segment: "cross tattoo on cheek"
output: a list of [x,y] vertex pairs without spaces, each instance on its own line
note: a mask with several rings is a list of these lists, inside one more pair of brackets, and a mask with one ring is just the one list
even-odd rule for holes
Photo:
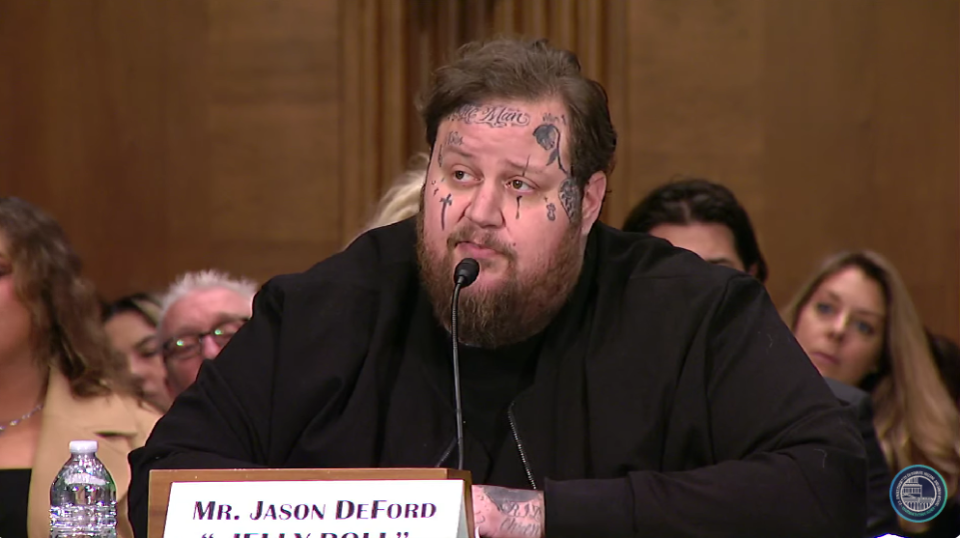
[[441,216],[441,229],[445,231],[445,214],[448,206],[452,206],[452,199],[451,194],[448,193],[446,197],[439,199],[442,205]]

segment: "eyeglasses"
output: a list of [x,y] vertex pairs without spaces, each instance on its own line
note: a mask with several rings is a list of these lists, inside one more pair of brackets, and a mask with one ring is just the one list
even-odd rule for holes
[[203,338],[210,337],[220,347],[225,346],[230,340],[249,319],[245,317],[225,321],[207,332],[182,335],[164,342],[162,348],[163,356],[165,361],[182,361],[196,357],[201,353]]

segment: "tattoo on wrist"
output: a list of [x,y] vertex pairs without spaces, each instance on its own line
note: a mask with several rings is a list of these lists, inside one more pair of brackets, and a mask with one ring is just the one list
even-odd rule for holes
[[485,495],[503,516],[500,526],[500,530],[513,535],[528,536],[537,538],[541,536],[544,523],[544,510],[542,493],[537,491],[511,489],[493,486],[482,486]]

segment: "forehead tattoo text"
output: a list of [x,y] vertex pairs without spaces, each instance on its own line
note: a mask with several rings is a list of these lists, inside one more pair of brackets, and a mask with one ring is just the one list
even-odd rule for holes
[[492,128],[519,127],[528,126],[531,121],[530,114],[514,107],[499,105],[478,106],[474,105],[464,105],[452,113],[448,119],[454,122],[461,122],[468,125],[486,125]]

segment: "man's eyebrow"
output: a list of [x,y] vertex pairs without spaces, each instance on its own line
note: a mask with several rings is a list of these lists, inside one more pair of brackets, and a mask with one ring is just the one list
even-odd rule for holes
[[228,322],[248,320],[250,315],[221,312],[214,318],[214,321],[210,328],[205,331],[200,330],[194,325],[189,325],[176,332],[170,337],[167,339],[179,338],[209,331],[218,326]]
[[542,166],[530,166],[530,159],[528,156],[527,160],[521,161],[505,158],[501,160],[508,166],[520,172],[524,175],[528,174],[541,175],[546,171],[546,167]]
[[465,158],[472,158],[476,155],[465,150],[460,146],[447,144],[443,146],[443,152],[446,154],[452,153],[457,154]]

